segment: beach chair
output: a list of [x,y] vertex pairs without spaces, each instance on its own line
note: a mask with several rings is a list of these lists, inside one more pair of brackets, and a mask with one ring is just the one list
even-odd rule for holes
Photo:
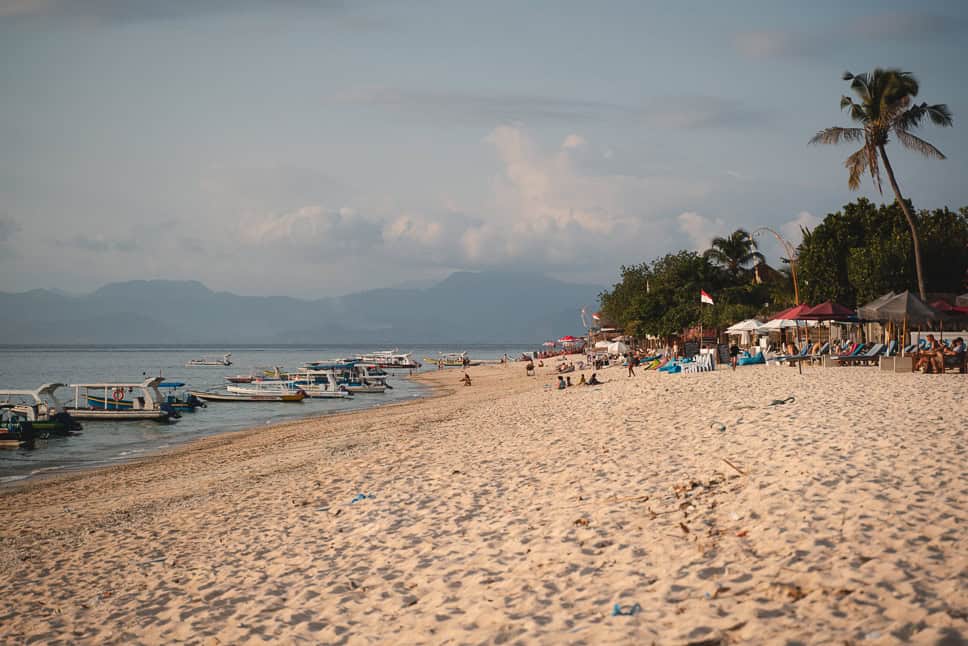
[[839,365],[869,365],[879,360],[879,355],[883,352],[885,348],[884,344],[877,343],[872,346],[865,352],[851,356],[838,358]]
[[702,354],[697,356],[695,360],[686,365],[683,369],[683,372],[693,373],[711,371],[715,370],[715,366],[711,354]]

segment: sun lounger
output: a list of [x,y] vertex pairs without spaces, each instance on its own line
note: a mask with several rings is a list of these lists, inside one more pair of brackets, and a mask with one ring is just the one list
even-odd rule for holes
[[838,358],[839,365],[869,365],[878,361],[881,353],[885,350],[884,344],[876,343],[866,352],[851,356]]

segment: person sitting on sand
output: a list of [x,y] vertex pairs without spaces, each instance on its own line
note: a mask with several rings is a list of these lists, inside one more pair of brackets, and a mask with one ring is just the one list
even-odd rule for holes
[[587,381],[583,372],[580,376],[580,380],[577,385],[586,385]]
[[558,378],[558,382],[557,389],[561,390],[566,389],[567,385],[563,376],[559,375]]
[[570,387],[572,386],[571,379],[570,375],[566,377],[566,387]]
[[599,385],[603,383],[597,379],[597,373],[593,373],[589,379],[587,383],[587,385]]
[[533,362],[529,361],[526,365],[526,376],[534,376],[535,374],[535,367]]
[[470,376],[465,372],[463,377],[460,381],[466,386],[471,386],[472,384]]

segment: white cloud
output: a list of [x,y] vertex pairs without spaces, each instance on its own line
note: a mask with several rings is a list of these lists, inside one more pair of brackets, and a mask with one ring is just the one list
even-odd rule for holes
[[696,251],[703,251],[709,248],[712,238],[725,234],[727,228],[726,223],[719,218],[711,219],[692,211],[681,213],[678,217],[679,229],[688,237]]
[[814,215],[807,211],[801,211],[795,218],[781,225],[780,230],[785,239],[795,247],[799,245],[802,240],[802,233],[801,228],[812,229],[822,222],[822,219]]

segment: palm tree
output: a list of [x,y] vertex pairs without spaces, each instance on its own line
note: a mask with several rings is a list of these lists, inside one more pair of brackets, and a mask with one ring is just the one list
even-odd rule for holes
[[754,265],[764,261],[764,257],[757,249],[756,243],[745,229],[737,229],[727,237],[717,237],[712,240],[710,248],[703,253],[704,257],[728,271],[734,278],[739,276],[740,272],[746,269],[750,265]]
[[896,199],[908,222],[912,237],[919,293],[922,300],[926,299],[919,240],[914,217],[901,193],[885,149],[892,131],[902,145],[927,157],[946,158],[934,145],[910,133],[927,117],[936,125],[947,127],[952,125],[952,116],[946,104],[912,104],[912,98],[918,95],[919,83],[912,74],[896,69],[877,69],[870,73],[854,75],[848,72],[844,73],[843,80],[850,82],[851,89],[859,100],[859,104],[846,95],[841,97],[841,109],[848,109],[852,120],[859,123],[861,127],[847,128],[837,127],[827,128],[819,132],[810,140],[811,144],[836,144],[840,142],[862,142],[863,146],[848,157],[844,164],[849,173],[848,184],[851,190],[856,190],[864,173],[869,173],[878,191],[882,193],[879,158],[888,177]]

